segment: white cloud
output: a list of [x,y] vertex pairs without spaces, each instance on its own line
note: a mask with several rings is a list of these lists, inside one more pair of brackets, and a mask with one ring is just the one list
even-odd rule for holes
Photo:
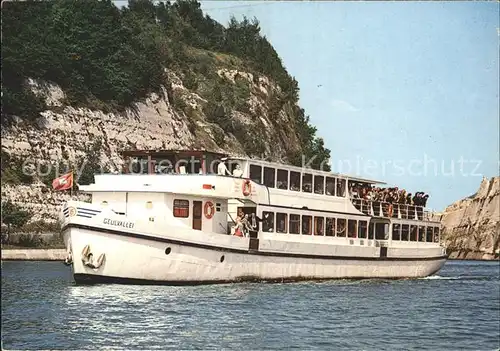
[[348,102],[347,101],[334,99],[331,104],[334,108],[342,111],[349,112],[355,112],[359,111],[359,109],[355,107]]

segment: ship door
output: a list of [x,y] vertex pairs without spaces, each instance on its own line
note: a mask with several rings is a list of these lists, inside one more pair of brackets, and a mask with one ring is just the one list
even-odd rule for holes
[[193,217],[192,228],[196,230],[202,230],[202,201],[193,201]]

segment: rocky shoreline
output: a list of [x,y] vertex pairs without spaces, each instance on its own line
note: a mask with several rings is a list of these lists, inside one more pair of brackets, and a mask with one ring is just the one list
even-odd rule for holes
[[1,260],[4,261],[64,261],[67,254],[65,249],[3,249],[2,247],[1,254]]
[[490,179],[483,178],[478,190],[475,194],[458,201],[447,207],[443,213],[437,214],[435,219],[440,221],[443,227],[442,239],[448,251],[450,258],[463,259],[474,259],[487,260],[498,259],[500,254],[500,177],[494,177]]
[[454,251],[449,254],[448,260],[461,260],[484,261],[500,261],[500,255],[496,254],[493,254],[485,252],[466,252]]

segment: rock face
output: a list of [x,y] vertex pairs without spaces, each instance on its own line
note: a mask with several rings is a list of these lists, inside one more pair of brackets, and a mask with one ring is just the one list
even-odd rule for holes
[[483,178],[480,187],[476,194],[467,198],[458,201],[447,207],[441,217],[441,223],[444,225],[443,238],[449,252],[450,258],[463,259],[494,259],[499,257],[500,239],[500,177],[494,177],[490,179]]
[[[29,170],[40,164],[56,164],[61,161],[74,164],[73,170],[78,174],[95,142],[100,141],[95,156],[102,167],[111,172],[121,171],[123,161],[118,153],[123,150],[200,148],[243,156],[248,154],[244,141],[233,134],[225,131],[205,115],[203,107],[209,102],[197,93],[186,88],[181,78],[173,72],[166,70],[170,86],[158,94],[154,93],[122,113],[106,113],[100,110],[85,108],[78,108],[65,104],[65,93],[58,85],[31,79],[27,82],[34,93],[44,98],[47,108],[34,123],[27,123],[19,119],[7,128],[1,128],[2,153],[15,158],[27,166]],[[271,160],[286,159],[286,153],[299,147],[298,131],[286,104],[278,111],[270,112],[268,95],[281,89],[266,77],[260,76],[257,80],[249,73],[221,68],[216,73],[230,85],[247,84],[249,93],[246,100],[247,112],[232,110],[228,122],[242,126],[243,132],[258,129],[262,133],[257,137],[247,133],[251,139],[261,146],[265,157]],[[35,176],[33,184],[1,184],[2,201],[9,200],[33,214],[31,221],[45,221],[52,222],[57,219],[57,208],[70,197],[66,192],[55,192]],[[284,127],[278,130],[272,127],[278,120]]]
[[85,194],[73,195],[71,196],[67,191],[63,192],[54,192],[43,183],[36,183],[29,185],[2,185],[2,189],[1,192],[3,201],[7,199],[26,210],[32,215],[30,222],[36,222],[40,221],[45,222],[55,222],[58,217],[58,212],[62,204],[70,199],[84,201],[88,201],[89,197]]
[[34,125],[19,123],[2,132],[2,150],[8,153],[34,162],[68,160],[77,162],[85,157],[85,150],[97,139],[102,140],[102,147],[100,153],[101,162],[113,170],[118,168],[121,162],[117,151],[129,148],[137,149],[156,148],[182,148],[191,144],[193,138],[184,119],[175,112],[164,95],[151,94],[145,101],[135,104],[134,109],[129,109],[122,114],[106,113],[99,110],[91,110],[87,108],[75,108],[71,106],[62,106],[60,101],[64,98],[64,94],[58,86],[51,84],[30,81],[34,91],[44,96],[49,109],[43,112]]
[[52,179],[72,170],[78,184],[92,184],[94,174],[104,172],[118,173],[124,169],[120,151],[143,150],[202,150],[300,165],[304,162],[314,168],[326,166],[330,153],[303,109],[299,105],[299,88],[297,80],[287,72],[280,57],[272,45],[262,33],[257,19],[237,21],[234,17],[226,27],[205,14],[197,0],[181,0],[170,2],[132,1],[128,4],[92,0],[81,2],[38,2],[32,6],[25,6],[20,2],[10,2],[2,22],[5,51],[2,79],[2,177],[2,203],[9,200],[15,205],[7,208],[12,214],[3,217],[6,226],[20,231],[34,227],[36,223],[23,223],[32,215],[31,222],[54,222],[57,216],[57,208],[70,196],[65,192],[52,192]]
[[67,255],[66,249],[4,249],[1,253],[1,257],[2,261],[7,260],[20,260],[49,261],[64,261]]

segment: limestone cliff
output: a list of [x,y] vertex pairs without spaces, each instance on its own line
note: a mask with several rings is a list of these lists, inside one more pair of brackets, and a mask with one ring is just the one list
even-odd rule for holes
[[450,258],[467,259],[491,259],[498,258],[500,245],[500,177],[494,177],[490,179],[483,178],[481,184],[477,193],[467,198],[458,201],[447,207],[441,216],[441,222],[444,227],[444,231],[442,237],[448,249]]
[[50,2],[10,2],[2,8],[2,201],[9,200],[29,211],[33,216],[32,221],[55,221],[58,205],[70,196],[66,193],[53,193],[50,181],[64,170],[71,169],[79,176],[83,168],[84,174],[76,180],[83,185],[90,182],[94,171],[114,172],[122,168],[118,151],[136,149],[202,149],[301,164],[303,154],[308,159],[314,155],[318,165],[329,158],[329,151],[309,123],[309,118],[298,104],[299,84],[286,70],[278,54],[265,36],[261,34],[258,21],[245,19],[240,22],[233,18],[226,28],[205,14],[196,0],[178,0],[172,3],[147,0],[130,0],[127,6],[118,9],[111,1],[90,0],[73,2],[55,0]]
[[[35,93],[45,99],[48,109],[42,112],[34,124],[28,123],[18,120],[9,127],[2,129],[2,152],[30,166],[48,163],[69,162],[75,166],[75,173],[84,167],[89,147],[98,139],[100,148],[96,150],[100,165],[105,169],[112,172],[120,170],[122,160],[119,156],[119,151],[127,149],[167,149],[204,148],[214,151],[229,152],[236,155],[247,155],[251,153],[245,149],[244,141],[225,131],[217,124],[209,121],[202,108],[208,103],[204,98],[184,87],[181,79],[173,72],[168,72],[173,92],[182,103],[184,108],[196,112],[196,117],[187,116],[185,112],[174,107],[168,98],[166,89],[160,94],[153,93],[143,101],[135,103],[133,107],[120,114],[63,105],[65,94],[58,85],[32,80],[28,82]],[[275,116],[270,116],[265,98],[274,89],[280,89],[271,84],[266,77],[260,77],[257,83],[253,83],[253,75],[249,73],[225,69],[220,69],[217,73],[231,84],[235,84],[235,74],[248,84],[250,93],[247,100],[249,107],[248,113],[232,111],[232,120],[242,124],[249,131],[259,127],[259,138],[264,156],[274,160],[284,158],[289,151],[299,147],[299,141],[293,128],[293,122],[284,109]],[[28,210],[34,214],[33,220],[55,220],[57,212],[57,206],[70,196],[68,194],[54,193],[49,186],[37,181],[36,176],[34,184],[2,184],[2,198],[13,202]],[[275,130],[265,127],[274,124],[271,117],[281,120],[286,128],[280,129],[281,136],[276,137]],[[253,117],[251,111],[257,109],[261,112],[258,118]]]

